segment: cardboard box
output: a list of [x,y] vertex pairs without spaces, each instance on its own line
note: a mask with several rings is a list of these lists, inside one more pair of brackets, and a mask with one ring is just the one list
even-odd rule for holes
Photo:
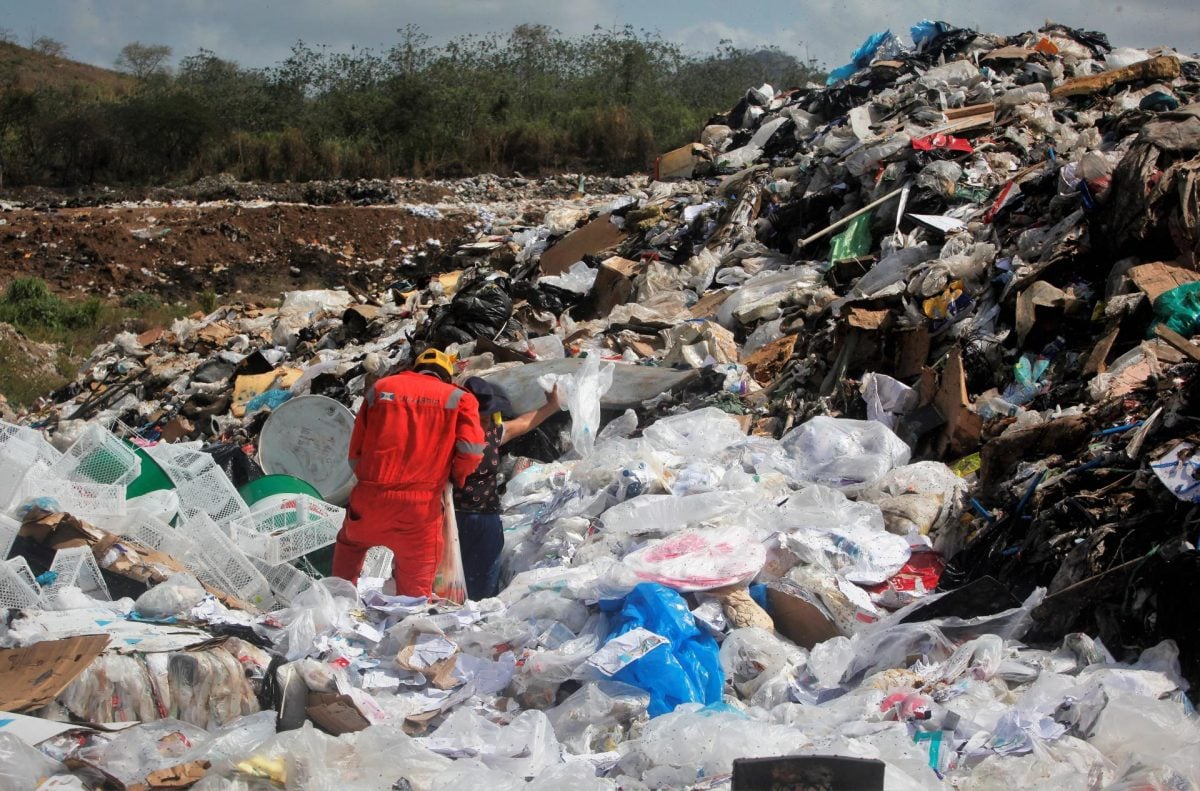
[[699,143],[692,143],[663,154],[655,160],[653,178],[657,181],[692,178],[697,165],[712,159],[712,151],[706,146]]
[[0,650],[0,710],[20,711],[47,705],[88,667],[108,646],[110,637],[101,633],[58,640],[44,641],[26,647]]
[[601,262],[591,292],[594,318],[606,318],[616,306],[629,302],[633,295],[635,277],[645,269],[645,264],[617,256],[613,256]]
[[542,254],[539,264],[542,275],[558,275],[564,273],[576,262],[582,260],[585,255],[596,254],[615,247],[625,240],[625,233],[612,222],[610,214],[603,214],[588,224],[571,232]]

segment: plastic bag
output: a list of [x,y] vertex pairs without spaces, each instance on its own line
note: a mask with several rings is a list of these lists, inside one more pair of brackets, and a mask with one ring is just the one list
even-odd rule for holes
[[594,448],[601,417],[600,399],[612,385],[614,366],[611,362],[602,367],[598,357],[589,355],[578,372],[572,375],[550,374],[539,378],[539,383],[547,393],[558,386],[566,408],[571,415],[571,429],[570,434],[571,448],[575,455],[581,458],[590,455]]
[[443,551],[435,577],[433,587],[434,595],[457,604],[463,604],[467,599],[465,574],[462,561],[458,530],[453,502],[453,486],[448,483],[444,489],[443,504],[444,509],[443,522]]
[[611,676],[613,680],[625,682],[650,693],[649,715],[653,717],[672,711],[680,704],[690,702],[715,703],[721,700],[724,683],[724,675],[720,664],[717,645],[712,636],[698,628],[685,602],[677,592],[655,583],[641,583],[624,600],[601,602],[602,609],[612,614],[612,628],[605,642],[637,629],[647,630],[667,641],[628,663]]
[[751,705],[769,708],[787,701],[792,678],[797,669],[804,666],[806,656],[804,650],[764,629],[751,627],[733,630],[721,644],[719,655],[722,668],[740,697]]
[[522,711],[506,726],[498,725],[471,711],[460,708],[451,713],[433,735],[422,740],[425,747],[437,753],[455,758],[464,757],[476,758],[490,768],[508,772],[519,778],[536,777],[554,765],[561,763],[560,748],[549,720],[544,712],[533,710]]
[[64,770],[60,763],[49,758],[33,747],[26,744],[13,733],[0,733],[0,791],[28,791],[36,788],[41,780]]
[[706,590],[747,583],[757,575],[766,560],[766,550],[751,531],[739,526],[683,530],[664,539],[652,542],[625,557],[623,562],[643,579],[661,584],[683,592]]
[[831,238],[829,260],[834,263],[861,258],[867,255],[871,251],[872,237],[870,227],[872,213],[868,212],[857,217],[848,224],[847,229]]
[[640,688],[614,681],[589,682],[547,713],[558,739],[569,752],[580,755],[613,751],[626,737],[632,724],[647,718],[649,695]]
[[[1178,286],[1160,295],[1153,303],[1154,312],[1159,321],[1186,338],[1190,337],[1200,331],[1200,281]],[[1148,333],[1153,335],[1153,326]]]
[[187,572],[178,572],[160,584],[146,591],[135,601],[134,610],[141,617],[151,619],[165,619],[185,614],[208,595],[202,584]]
[[788,454],[796,463],[796,471],[803,479],[833,487],[849,494],[856,493],[874,483],[892,468],[906,464],[911,452],[908,446],[887,427],[877,422],[817,416],[783,436],[781,443]]

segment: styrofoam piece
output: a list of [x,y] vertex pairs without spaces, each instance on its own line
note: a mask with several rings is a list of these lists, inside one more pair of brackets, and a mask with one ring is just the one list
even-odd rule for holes
[[194,549],[181,560],[200,580],[216,588],[265,610],[273,604],[273,599],[268,581],[248,558],[209,516],[202,512],[185,521],[179,528],[194,545]]
[[51,474],[55,477],[73,481],[98,483],[124,487],[140,475],[140,463],[135,450],[98,423],[90,423],[52,468]]
[[41,590],[25,558],[19,557],[0,563],[0,608],[23,609],[41,607]]
[[259,571],[267,580],[278,604],[286,606],[297,596],[312,586],[316,581],[296,567],[286,563],[272,565],[257,558],[251,557],[251,561]]
[[259,438],[258,460],[266,473],[291,475],[313,485],[327,502],[343,506],[348,500],[355,478],[348,462],[348,449],[355,418],[348,408],[333,399],[318,395],[306,395],[293,398],[275,408],[264,425]]
[[27,475],[22,483],[20,493],[10,506],[9,513],[19,510],[24,504],[34,501],[50,510],[67,513],[82,519],[110,516],[120,516],[126,514],[126,500],[123,486],[45,478]]
[[229,523],[236,519],[244,519],[249,513],[244,502],[228,477],[210,455],[199,450],[163,443],[146,450],[163,468],[174,484],[180,501],[181,513],[186,521],[202,513],[208,516],[229,536]]
[[118,536],[138,543],[147,548],[181,559],[194,549],[193,542],[181,531],[174,529],[171,525],[140,509],[136,509],[125,516],[104,518],[95,520],[96,525]]
[[252,507],[250,517],[232,523],[233,535],[239,547],[249,554],[273,565],[289,561],[334,543],[344,517],[344,510],[314,498],[302,495],[268,498]]
[[43,590],[44,601],[50,601],[65,587],[77,587],[86,595],[93,599],[110,601],[111,597],[90,547],[74,547],[57,550],[49,571],[54,577]]

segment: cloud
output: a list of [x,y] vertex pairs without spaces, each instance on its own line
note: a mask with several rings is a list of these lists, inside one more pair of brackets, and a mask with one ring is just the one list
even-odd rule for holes
[[869,33],[888,28],[904,39],[911,23],[927,17],[1002,35],[1039,28],[1048,14],[1061,23],[1107,32],[1114,44],[1143,47],[1164,44],[1189,52],[1200,50],[1200,15],[1193,11],[1194,0],[1056,0],[1053,5],[1025,0],[997,3],[900,0],[885,4],[874,0],[765,0],[756,4],[729,0],[662,0],[650,2],[583,0],[555,3],[537,0],[101,0],[0,0],[0,18],[24,40],[31,28],[65,42],[74,58],[106,66],[111,64],[122,46],[131,41],[168,44],[181,57],[203,47],[248,66],[266,66],[285,57],[296,40],[347,50],[351,46],[387,48],[398,40],[396,29],[415,23],[436,43],[469,33],[504,32],[521,23],[541,23],[571,35],[625,24],[656,31],[692,50],[711,51],[722,38],[744,47],[774,45],[799,56],[812,56],[830,66],[840,65]]

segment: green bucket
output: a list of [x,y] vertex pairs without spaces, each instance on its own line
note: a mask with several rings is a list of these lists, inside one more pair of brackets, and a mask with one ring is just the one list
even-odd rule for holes
[[282,495],[305,495],[322,501],[318,490],[303,480],[289,475],[278,474],[264,476],[245,484],[237,491],[247,505],[253,505],[267,498]]
[[161,466],[142,448],[136,448],[135,452],[140,460],[140,476],[126,486],[126,499],[132,499],[155,491],[170,490],[175,488],[173,483]]
[[[274,474],[261,477],[242,486],[239,490],[240,497],[250,506],[271,498],[284,498],[305,495],[316,500],[324,501],[317,489],[300,478],[282,474]],[[318,577],[331,576],[333,547],[329,546],[314,551],[292,561],[291,564],[311,574],[315,571]],[[275,518],[280,528],[293,527],[297,524],[298,516],[295,511],[284,508]]]

